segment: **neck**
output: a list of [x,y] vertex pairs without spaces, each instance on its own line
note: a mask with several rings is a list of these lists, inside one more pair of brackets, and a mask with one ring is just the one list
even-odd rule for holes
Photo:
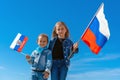
[[42,48],[47,48],[47,46],[44,47],[38,46],[38,48],[44,49]]

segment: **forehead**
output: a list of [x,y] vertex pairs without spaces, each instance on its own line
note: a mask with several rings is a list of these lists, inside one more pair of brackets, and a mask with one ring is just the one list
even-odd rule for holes
[[65,26],[63,25],[58,25],[60,24],[56,25],[56,29],[62,29],[60,28],[64,29],[63,28],[65,29]]
[[39,38],[37,39],[42,40],[47,40],[47,37],[43,36],[39,36]]

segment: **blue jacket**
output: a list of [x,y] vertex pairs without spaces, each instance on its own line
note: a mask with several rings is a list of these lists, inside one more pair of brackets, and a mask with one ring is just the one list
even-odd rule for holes
[[52,63],[52,55],[50,50],[46,48],[44,49],[42,49],[38,47],[37,49],[32,52],[30,61],[28,62],[32,64],[32,68],[33,70],[37,69],[40,70],[44,70],[48,72],[50,72],[51,67]]
[[[67,66],[71,65],[70,64],[70,60],[67,60],[68,57],[72,51],[73,42],[68,38],[66,38],[63,42],[63,49],[64,59]],[[57,39],[57,37],[54,38],[50,41],[49,48],[52,52],[53,50],[53,48]],[[78,48],[75,52],[76,54],[78,52]]]

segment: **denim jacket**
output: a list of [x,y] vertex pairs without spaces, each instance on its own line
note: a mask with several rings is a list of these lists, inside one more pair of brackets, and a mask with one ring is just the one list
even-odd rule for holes
[[[68,38],[67,38],[63,41],[62,46],[63,44],[63,51],[65,63],[68,67],[70,64],[70,60],[67,60],[68,57],[72,51],[73,42]],[[54,46],[57,39],[57,37],[54,38],[50,41],[49,48],[52,52],[54,47]],[[75,52],[76,54],[78,52],[78,48]]]
[[50,73],[50,71],[52,63],[52,55],[50,50],[46,48],[41,50],[40,52],[39,48],[38,48],[32,52],[30,61],[29,61],[32,65],[32,69],[35,70],[33,69],[44,70]]

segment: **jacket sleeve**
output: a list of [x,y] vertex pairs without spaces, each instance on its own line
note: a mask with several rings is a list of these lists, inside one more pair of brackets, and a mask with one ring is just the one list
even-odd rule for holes
[[71,59],[74,55],[74,54],[78,53],[79,49],[77,48],[74,53],[73,51],[72,53],[73,49],[73,45],[74,43],[70,40],[72,46],[70,50],[70,54],[69,55]]
[[46,70],[49,74],[51,69],[52,63],[52,55],[50,50],[48,50],[47,53],[47,60],[45,72]]
[[29,64],[34,64],[35,55],[37,51],[35,50],[34,50],[31,55],[31,57],[28,61]]

